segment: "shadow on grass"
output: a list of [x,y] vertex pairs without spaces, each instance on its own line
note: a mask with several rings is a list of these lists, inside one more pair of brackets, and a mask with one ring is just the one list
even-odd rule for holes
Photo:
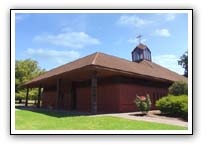
[[84,112],[72,111],[54,110],[42,108],[31,107],[17,106],[14,108],[21,110],[25,110],[33,112],[42,114],[47,115],[53,117],[61,118],[66,117],[72,117],[85,116],[92,115],[89,113]]

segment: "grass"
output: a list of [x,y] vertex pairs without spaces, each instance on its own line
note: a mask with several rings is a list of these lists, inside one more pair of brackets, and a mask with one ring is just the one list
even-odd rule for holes
[[16,130],[185,130],[188,128],[178,126],[162,124],[158,123],[154,123],[142,121],[137,121],[124,119],[116,117],[106,116],[99,116],[95,117],[91,116],[72,116],[65,113],[44,111],[35,112],[24,110],[16,110],[16,118],[15,122]]

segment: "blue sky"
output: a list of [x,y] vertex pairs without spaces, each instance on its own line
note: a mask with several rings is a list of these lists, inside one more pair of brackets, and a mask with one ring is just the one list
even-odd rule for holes
[[181,66],[178,65],[177,61],[182,54],[187,51],[188,43],[188,17],[187,13],[112,13],[108,14],[92,13],[22,13],[16,13],[15,18],[15,35],[16,59],[21,60],[30,58],[38,61],[40,67],[49,70],[55,67],[96,52],[101,52],[130,60],[131,60],[131,52],[138,43],[136,36],[140,34],[142,35],[141,42],[148,46],[152,53],[152,61],[178,73],[183,74],[184,70]]

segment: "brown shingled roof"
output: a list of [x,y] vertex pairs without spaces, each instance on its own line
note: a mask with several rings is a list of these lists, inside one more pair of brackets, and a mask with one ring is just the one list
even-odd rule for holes
[[174,82],[175,81],[187,81],[187,78],[178,74],[150,61],[144,60],[138,63],[134,62],[128,60],[113,56],[102,53],[96,53],[92,54],[61,66],[51,70],[42,75],[38,77],[33,79],[25,84],[25,85],[29,85],[43,80],[43,79],[47,79],[57,75],[60,75],[67,72],[70,72],[77,69],[89,66],[93,66],[109,68],[110,72],[112,70],[118,70],[122,72],[134,74],[132,75],[136,76],[134,75],[139,75],[161,79],[170,81]]

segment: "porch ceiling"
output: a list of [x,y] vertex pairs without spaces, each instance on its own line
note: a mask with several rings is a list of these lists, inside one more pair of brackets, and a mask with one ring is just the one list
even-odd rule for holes
[[94,72],[97,72],[96,76],[100,78],[110,77],[115,76],[123,76],[148,79],[149,80],[156,80],[164,82],[170,82],[167,80],[161,79],[153,77],[144,76],[142,75],[138,75],[131,73],[118,70],[115,70],[99,66],[94,65],[90,65],[82,68],[77,69],[58,75],[53,76],[48,78],[43,79],[39,81],[32,82],[29,84],[25,85],[25,87],[34,88],[41,86],[43,87],[46,86],[55,86],[56,84],[57,79],[62,79],[64,83],[66,82],[73,81],[77,82],[81,81],[90,80]]

